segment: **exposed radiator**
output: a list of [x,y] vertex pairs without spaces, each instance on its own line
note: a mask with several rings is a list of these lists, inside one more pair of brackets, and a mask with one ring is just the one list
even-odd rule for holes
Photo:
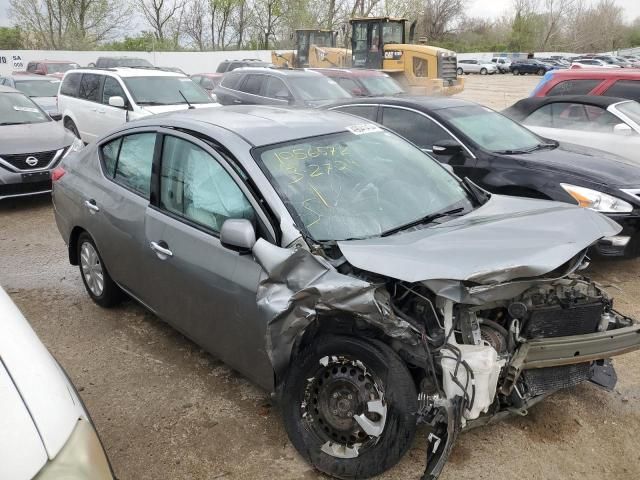
[[589,380],[591,373],[591,364],[589,362],[565,366],[549,367],[545,368],[525,370],[522,374],[522,379],[527,388],[528,393],[535,396],[561,389],[572,387],[584,381]]
[[526,339],[543,338],[547,338],[585,334],[596,332],[598,324],[603,313],[604,306],[601,302],[597,301],[590,303],[586,303],[563,308],[559,305],[540,307],[533,310],[523,328],[522,334]]

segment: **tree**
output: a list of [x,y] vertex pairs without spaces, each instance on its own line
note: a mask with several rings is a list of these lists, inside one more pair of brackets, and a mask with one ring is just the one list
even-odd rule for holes
[[163,41],[172,35],[169,31],[173,21],[175,21],[175,17],[180,17],[185,3],[181,0],[136,0],[138,9],[143,16],[155,35],[156,39]]
[[455,24],[463,17],[466,6],[466,0],[425,0],[423,6],[420,22],[422,30],[428,41],[438,41],[444,39],[445,36],[453,32]]
[[17,49],[22,49],[24,48],[22,39],[21,34],[21,30],[17,27],[0,27],[0,50]]

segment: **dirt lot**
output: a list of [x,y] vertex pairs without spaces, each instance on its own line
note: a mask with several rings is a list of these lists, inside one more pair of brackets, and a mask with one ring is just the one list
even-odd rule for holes
[[[49,199],[43,198],[0,203],[0,280],[46,344],[70,374],[94,418],[119,479],[278,479],[321,478],[294,452],[284,432],[281,421],[268,396],[131,301],[109,312],[95,306],[85,293],[77,270],[67,264],[65,247],[56,229]],[[615,359],[619,382],[615,392],[609,394],[589,384],[554,395],[531,410],[529,415],[466,433],[459,440],[442,479],[574,479],[640,479],[640,352]],[[618,309],[640,318],[640,260],[595,263],[590,269],[591,276],[607,285],[616,296]],[[527,94],[539,78],[504,76],[484,77],[470,76],[463,97],[500,109]],[[422,429],[411,451],[399,465],[381,478],[418,479],[423,471],[425,438]]]

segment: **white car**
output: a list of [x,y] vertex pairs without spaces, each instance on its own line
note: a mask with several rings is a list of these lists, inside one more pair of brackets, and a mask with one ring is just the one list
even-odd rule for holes
[[491,61],[496,67],[498,72],[501,73],[506,73],[510,72],[511,60],[510,58],[506,57],[494,57]]
[[63,125],[86,143],[90,143],[109,131],[123,124],[149,115],[184,109],[219,106],[206,91],[185,75],[155,68],[122,68],[99,69],[93,68],[72,70],[65,73],[58,95],[58,109],[62,116]]
[[477,60],[458,60],[457,64],[457,74],[459,75],[473,73],[478,73],[482,75],[493,74],[497,72],[497,66],[490,62],[485,62]]
[[632,100],[623,100],[619,98],[600,96],[553,96],[549,97],[529,97],[518,102],[504,112],[508,116],[521,123],[542,137],[573,144],[581,145],[615,154],[640,165],[640,103]]
[[0,395],[0,480],[112,480],[114,477],[106,455],[89,416],[73,386],[60,366],[40,341],[35,333],[4,290],[0,288]]
[[601,60],[593,58],[594,59],[583,59],[573,60],[570,68],[574,69],[577,68],[603,68],[610,69],[615,68],[613,69],[621,68],[619,65],[609,64]]

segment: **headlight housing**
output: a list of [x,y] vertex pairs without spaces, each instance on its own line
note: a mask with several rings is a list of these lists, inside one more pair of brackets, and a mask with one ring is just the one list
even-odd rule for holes
[[63,448],[55,457],[44,466],[33,480],[84,480],[88,479],[95,480],[113,480],[113,476],[105,453],[96,432],[88,420],[80,419]]
[[73,142],[70,147],[69,147],[65,153],[62,158],[65,158],[70,154],[74,152],[78,152],[84,148],[84,143],[81,139],[77,138],[75,138]]
[[577,201],[578,205],[585,208],[589,208],[602,213],[628,213],[633,210],[633,206],[629,203],[616,197],[594,190],[574,185],[561,183],[562,188]]

